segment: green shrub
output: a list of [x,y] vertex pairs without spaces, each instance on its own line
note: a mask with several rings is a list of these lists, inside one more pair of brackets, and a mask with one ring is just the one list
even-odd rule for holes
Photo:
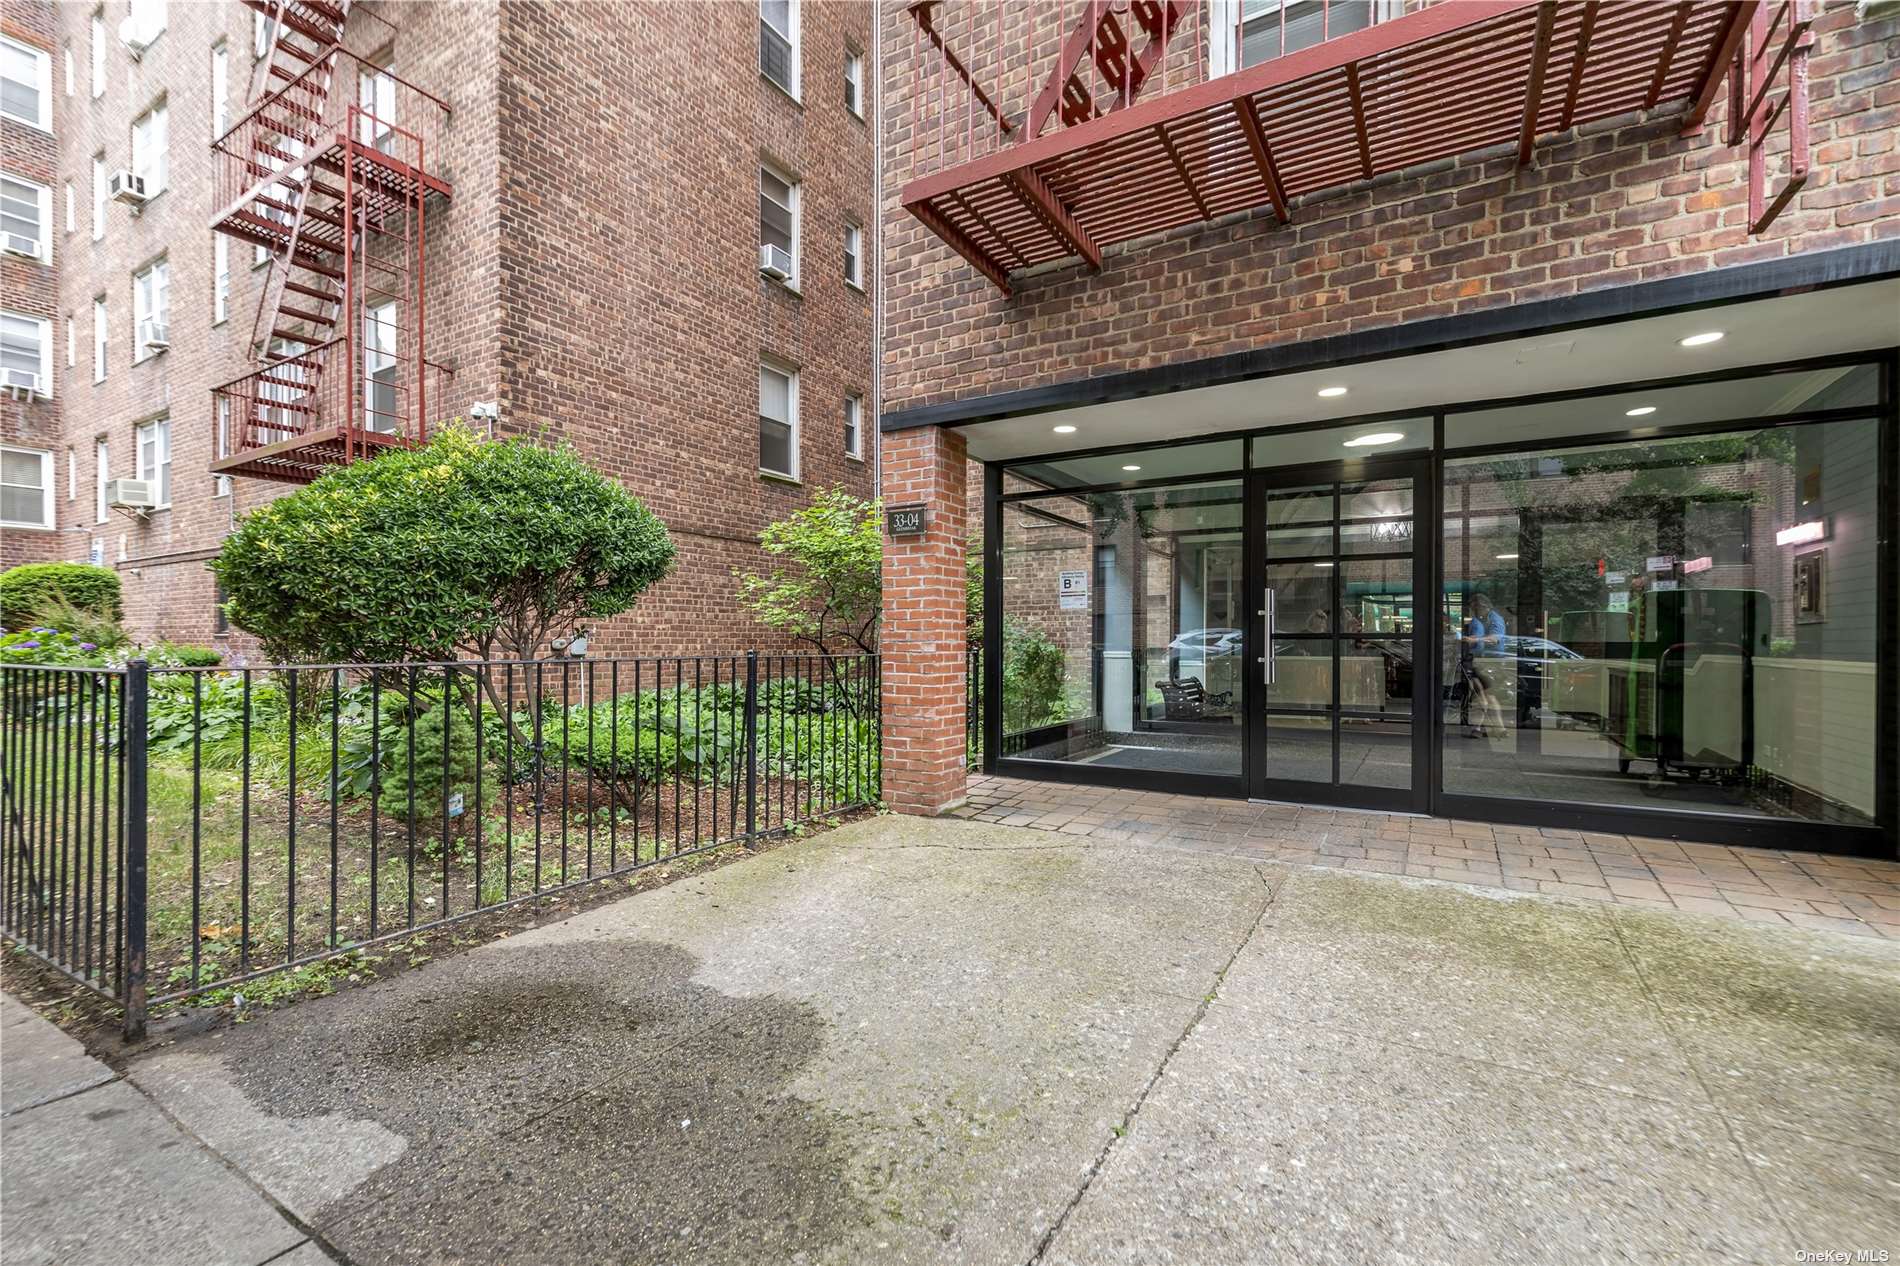
[[93,665],[103,662],[100,647],[73,634],[42,626],[36,626],[0,636],[0,663],[40,665]]
[[676,553],[664,526],[640,501],[588,465],[568,446],[545,448],[524,439],[485,441],[454,423],[427,445],[344,466],[247,514],[212,565],[227,594],[230,620],[261,638],[269,657],[366,663],[449,659],[466,650],[491,659],[500,648],[523,658],[537,654],[552,632],[625,611],[670,569]]
[[1064,651],[1043,630],[1020,619],[1005,616],[1003,627],[1003,732],[1010,735],[1065,720],[1068,714],[1064,696],[1066,669]]
[[[382,813],[406,818],[413,802],[419,836],[439,829],[446,796],[453,832],[459,833],[486,806],[477,799],[477,781],[483,802],[493,799],[496,784],[492,747],[477,761],[476,729],[466,700],[458,692],[450,694],[446,708],[439,690],[419,689],[412,696],[399,689],[385,688],[376,695],[365,685],[344,690],[339,704],[337,774],[339,797],[353,800],[377,794]],[[327,734],[328,719],[320,719],[315,727]]]
[[113,569],[82,564],[57,562],[22,564],[0,574],[0,625],[14,630],[31,625],[55,624],[65,605],[116,622],[123,617],[120,577]]
[[169,666],[207,668],[222,664],[222,653],[209,647],[161,642],[146,648],[146,657],[149,663],[156,665],[162,662]]

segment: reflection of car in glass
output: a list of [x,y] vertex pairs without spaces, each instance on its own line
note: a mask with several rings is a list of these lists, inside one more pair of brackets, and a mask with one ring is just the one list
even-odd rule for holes
[[1179,655],[1231,655],[1239,653],[1242,635],[1241,630],[1229,628],[1207,628],[1184,632],[1170,641],[1169,649]]

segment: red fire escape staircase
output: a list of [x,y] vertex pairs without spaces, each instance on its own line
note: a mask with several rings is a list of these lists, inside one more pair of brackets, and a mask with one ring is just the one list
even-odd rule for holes
[[302,484],[338,464],[426,438],[429,377],[442,371],[426,358],[426,217],[429,204],[450,195],[450,187],[432,167],[448,112],[447,104],[341,47],[341,34],[350,15],[347,0],[246,0],[272,20],[272,44],[260,71],[258,96],[243,118],[212,145],[221,187],[212,229],[262,250],[270,259],[252,330],[253,370],[214,389],[215,472]]
[[[1095,268],[1107,246],[1265,206],[1285,223],[1299,197],[1495,146],[1529,164],[1537,139],[1605,118],[1685,103],[1685,134],[1698,129],[1726,80],[1731,92],[1728,143],[1749,145],[1750,231],[1764,231],[1804,181],[1808,167],[1806,73],[1812,0],[1451,0],[1379,22],[1385,7],[1369,0],[1350,30],[1230,73],[1211,75],[1213,5],[1155,0],[1086,0],[1074,22],[1057,25],[1055,44],[1039,55],[1037,8],[919,0],[908,9],[918,29],[918,58],[912,84],[914,177],[901,192],[906,208],[1007,295],[1015,272],[1077,256]],[[1772,201],[1766,195],[1770,132],[1785,118],[1790,138],[1780,161],[1787,178]],[[1041,86],[1025,110],[1009,109],[1001,84],[1036,85]],[[1238,50],[1243,32],[1230,28],[1218,33]],[[1323,11],[1329,24],[1347,1],[1336,0]]]

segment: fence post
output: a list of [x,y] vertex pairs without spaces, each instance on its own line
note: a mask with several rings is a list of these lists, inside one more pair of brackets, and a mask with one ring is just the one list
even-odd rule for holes
[[749,840],[756,836],[757,771],[758,653],[756,649],[747,651],[743,728],[743,740],[746,764],[745,793],[746,836]]
[[127,664],[123,715],[126,740],[126,761],[123,791],[125,799],[125,896],[123,910],[126,949],[124,1037],[128,1043],[144,1040],[146,1027],[147,881],[148,813],[147,792],[148,664],[141,658]]

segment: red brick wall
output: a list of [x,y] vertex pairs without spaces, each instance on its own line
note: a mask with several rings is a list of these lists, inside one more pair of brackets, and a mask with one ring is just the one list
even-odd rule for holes
[[[898,191],[913,172],[913,145],[935,153],[934,122],[918,126],[912,100],[915,35],[900,6],[886,10],[886,47],[903,50],[884,62],[887,316],[883,354],[886,410],[1166,364],[1784,256],[1900,236],[1900,16],[1858,19],[1853,4],[1838,0],[1823,8],[1810,67],[1814,169],[1806,187],[1765,236],[1746,232],[1745,148],[1722,144],[1723,103],[1699,137],[1679,138],[1679,107],[1606,121],[1540,144],[1528,169],[1495,149],[1295,201],[1289,226],[1260,212],[1107,250],[1099,275],[1076,263],[1024,279],[1008,299],[901,207]],[[1044,4],[1008,7],[1007,45],[1020,60],[1020,23],[1035,13],[1041,50],[1053,40],[1055,9]]]
[[[52,349],[50,394],[24,402],[0,394],[0,443],[54,454],[55,509],[63,499],[67,471],[62,436],[62,414],[71,382],[64,361],[64,332],[59,318],[58,277],[64,258],[62,193],[59,185],[54,135],[10,119],[0,119],[0,170],[14,177],[52,188],[51,223],[44,227],[54,241],[51,265],[10,255],[0,255],[0,306],[17,315],[46,319]],[[64,79],[52,5],[41,0],[0,0],[0,34],[49,53],[52,66],[52,117],[55,131],[63,124],[70,99],[64,96]],[[44,561],[59,557],[57,532],[0,527],[0,569],[31,561]]]

